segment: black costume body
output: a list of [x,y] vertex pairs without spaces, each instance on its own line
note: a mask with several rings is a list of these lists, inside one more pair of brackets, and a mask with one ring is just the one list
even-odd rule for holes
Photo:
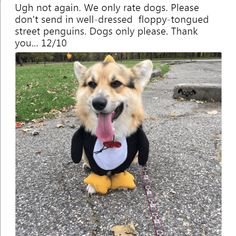
[[137,130],[136,132],[127,137],[120,139],[121,147],[108,148],[104,148],[103,144],[98,140],[96,136],[85,130],[85,129],[82,125],[75,133],[72,139],[71,154],[73,162],[78,163],[81,161],[82,155],[84,150],[92,171],[96,174],[101,175],[106,175],[109,173],[112,175],[125,171],[131,164],[135,157],[138,151],[138,161],[141,166],[145,165],[148,159],[149,149],[149,143],[147,138],[141,126]]

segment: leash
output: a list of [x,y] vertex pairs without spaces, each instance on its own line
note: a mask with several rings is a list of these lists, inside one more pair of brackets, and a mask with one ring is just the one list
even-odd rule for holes
[[157,204],[154,198],[154,195],[151,188],[151,182],[148,173],[147,166],[144,166],[142,169],[142,180],[143,186],[147,200],[149,208],[149,209],[152,219],[155,235],[156,236],[164,236],[165,234],[164,228],[157,210]]

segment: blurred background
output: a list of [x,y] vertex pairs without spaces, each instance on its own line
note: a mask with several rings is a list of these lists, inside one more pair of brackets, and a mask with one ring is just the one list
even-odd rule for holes
[[77,60],[82,61],[92,61],[103,60],[106,55],[110,54],[117,60],[130,60],[134,59],[138,60],[143,59],[152,59],[150,60],[157,59],[201,59],[220,58],[222,53],[216,52],[198,52],[184,53],[186,52],[180,53],[166,53],[144,52],[126,53],[128,52],[120,53],[112,53],[109,52],[105,53],[16,53],[16,63],[21,66],[26,63],[35,63],[60,62],[73,61]]

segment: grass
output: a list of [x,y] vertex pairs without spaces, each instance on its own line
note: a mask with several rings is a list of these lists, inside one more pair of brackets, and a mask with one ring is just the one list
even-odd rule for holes
[[167,72],[168,74],[168,72],[170,68],[171,67],[167,64],[163,64],[160,69],[161,69],[161,75],[164,76]]
[[[73,68],[73,63],[69,63],[42,64],[18,66],[16,68],[16,121],[28,121],[39,118],[52,116],[52,111],[61,110],[75,104],[75,93],[78,86],[78,83],[74,75]],[[153,61],[154,65],[154,68],[160,68],[163,76],[169,69],[168,65],[160,65],[158,61]],[[129,60],[121,62],[128,67],[131,67],[140,61]],[[84,62],[83,65],[90,66],[96,62]]]

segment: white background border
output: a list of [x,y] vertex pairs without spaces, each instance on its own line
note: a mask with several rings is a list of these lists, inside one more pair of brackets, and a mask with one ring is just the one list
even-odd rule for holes
[[[235,125],[235,97],[236,92],[235,61],[235,46],[236,42],[235,33],[235,6],[234,1],[225,1],[198,0],[194,1],[204,3],[205,10],[210,15],[212,22],[210,32],[205,32],[207,36],[202,36],[197,39],[187,40],[177,40],[174,38],[167,40],[134,40],[130,41],[118,39],[113,41],[105,40],[99,40],[98,43],[93,43],[98,39],[88,40],[79,40],[66,50],[69,51],[97,52],[110,51],[122,51],[133,52],[137,51],[152,52],[222,52],[223,58],[222,76],[223,86],[223,188],[223,235],[228,235],[230,236],[235,234],[235,206],[236,196],[235,192],[236,168],[235,161],[236,157],[235,148],[236,143],[235,132],[236,132]],[[1,235],[15,235],[15,229],[14,225],[15,221],[15,66],[14,35],[14,1],[3,0],[1,4]],[[102,3],[107,3],[107,1],[96,1]],[[44,0],[36,2],[49,2]],[[24,0],[20,2],[30,2]],[[26,50],[32,52],[32,49]],[[190,2],[182,0],[186,3]],[[48,49],[43,51],[49,51]]]

